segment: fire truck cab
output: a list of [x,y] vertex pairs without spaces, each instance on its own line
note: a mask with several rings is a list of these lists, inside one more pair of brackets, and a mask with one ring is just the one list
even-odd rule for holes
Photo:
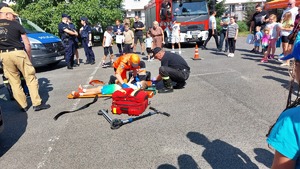
[[173,18],[177,20],[175,21],[180,24],[180,42],[184,43],[195,42],[202,44],[204,40],[206,40],[208,35],[209,13],[207,2],[206,0],[152,0],[145,8],[145,14],[146,16],[145,21],[145,25],[147,29],[151,28],[153,21],[158,21],[160,25],[164,31],[165,41],[165,45],[168,46],[171,44]]

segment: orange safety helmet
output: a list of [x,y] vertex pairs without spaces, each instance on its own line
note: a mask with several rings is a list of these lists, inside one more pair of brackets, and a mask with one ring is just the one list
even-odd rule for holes
[[131,66],[135,68],[136,67],[138,67],[140,62],[140,58],[139,55],[135,54],[132,54],[130,57],[130,62]]

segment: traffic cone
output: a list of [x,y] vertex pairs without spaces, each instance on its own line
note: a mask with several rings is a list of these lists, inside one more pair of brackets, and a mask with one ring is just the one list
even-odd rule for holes
[[196,43],[195,49],[195,53],[193,58],[191,59],[196,60],[201,60],[201,58],[199,56],[198,50],[198,46]]

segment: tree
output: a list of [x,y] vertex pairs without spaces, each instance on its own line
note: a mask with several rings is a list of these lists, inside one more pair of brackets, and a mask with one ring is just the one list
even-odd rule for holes
[[81,27],[80,22],[80,17],[83,16],[88,17],[90,24],[94,24],[100,22],[103,27],[105,27],[113,24],[116,19],[121,19],[123,12],[121,9],[121,4],[122,0],[73,0],[68,3],[64,0],[60,1],[56,0],[40,0],[33,2],[29,3],[24,9],[19,12],[20,16],[28,19],[32,21],[37,24],[46,31],[58,35],[58,23],[61,22],[61,16],[63,12],[71,16],[73,21],[77,25],[77,29]]
[[226,11],[225,4],[224,6],[226,0],[222,0],[221,2],[217,3],[216,4],[216,0],[209,0],[208,2],[208,6],[210,11],[215,10],[217,11],[217,13],[216,17],[218,17],[222,16],[225,12]]
[[247,3],[246,8],[246,10],[244,12],[244,20],[246,23],[248,27],[250,27],[253,14],[254,14],[254,10],[256,5],[255,3]]

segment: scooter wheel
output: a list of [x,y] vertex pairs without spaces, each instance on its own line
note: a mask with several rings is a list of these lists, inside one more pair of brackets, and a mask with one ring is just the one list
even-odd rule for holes
[[102,110],[99,110],[97,114],[99,115],[103,115]]
[[121,119],[113,119],[111,123],[111,129],[116,129],[120,128],[123,124]]

